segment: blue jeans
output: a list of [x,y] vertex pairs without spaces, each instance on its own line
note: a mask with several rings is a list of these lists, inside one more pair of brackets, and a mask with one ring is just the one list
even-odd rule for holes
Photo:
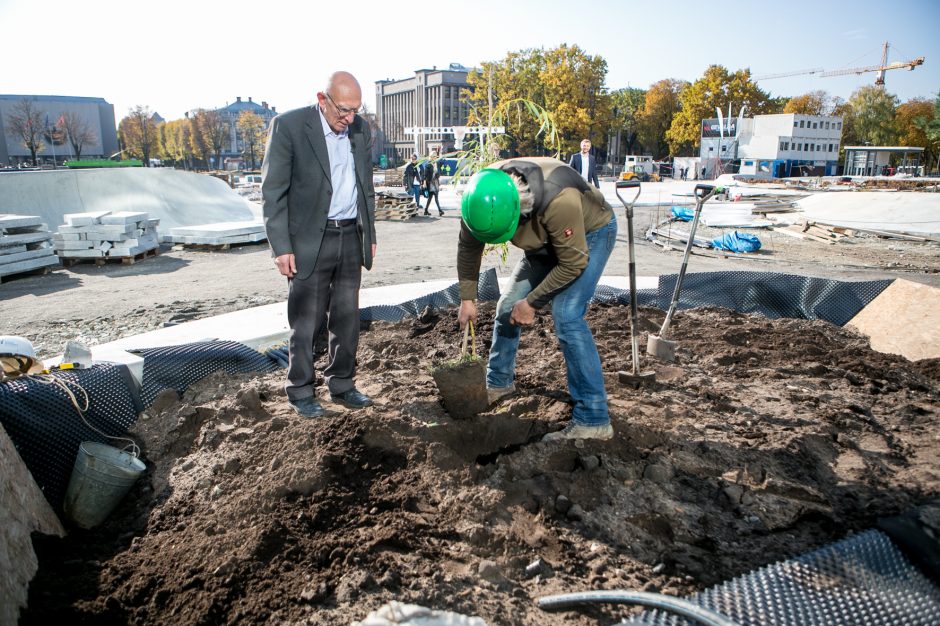
[[411,191],[414,196],[416,204],[421,209],[421,204],[420,200],[422,196],[421,188],[418,183],[411,184]]
[[[553,298],[551,306],[555,330],[566,364],[569,393],[573,401],[572,422],[579,425],[596,426],[609,424],[607,400],[600,360],[592,334],[584,318],[588,306],[616,241],[617,221],[613,216],[608,224],[588,234],[586,238],[589,251],[589,264],[577,279]],[[498,301],[487,371],[487,386],[492,387],[507,387],[513,383],[516,357],[521,328],[508,322],[515,302],[526,297],[549,273],[554,265],[554,260],[537,254],[527,254],[515,267],[507,290]]]

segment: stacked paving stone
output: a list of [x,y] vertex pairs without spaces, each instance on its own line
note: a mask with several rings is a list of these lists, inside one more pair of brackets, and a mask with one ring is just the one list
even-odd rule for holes
[[267,240],[263,220],[255,220],[232,222],[227,222],[171,228],[168,235],[163,235],[162,241],[180,245],[207,246],[226,248],[232,244],[253,243]]
[[155,250],[160,246],[157,230],[159,219],[150,219],[146,212],[105,212],[72,213],[64,215],[65,225],[60,227],[53,239],[56,253],[63,259],[98,259],[117,258],[124,259]]
[[0,214],[0,278],[6,276],[59,265],[59,260],[50,244],[52,234],[38,216],[7,214]]

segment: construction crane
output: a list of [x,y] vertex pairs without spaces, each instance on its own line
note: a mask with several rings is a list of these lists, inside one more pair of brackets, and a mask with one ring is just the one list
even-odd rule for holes
[[826,71],[822,68],[815,68],[804,70],[759,76],[753,79],[756,81],[800,75],[814,74],[820,77],[827,77],[870,72],[878,72],[875,82],[876,85],[884,85],[885,71],[897,69],[906,69],[911,70],[924,63],[925,57],[921,56],[909,61],[896,62],[887,64],[889,42],[884,42],[881,64],[869,66]]

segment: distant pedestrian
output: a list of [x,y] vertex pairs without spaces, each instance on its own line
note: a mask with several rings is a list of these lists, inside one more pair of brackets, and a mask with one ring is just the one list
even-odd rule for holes
[[421,204],[420,199],[422,195],[421,188],[421,174],[418,165],[418,155],[413,153],[410,163],[406,166],[403,177],[403,187],[412,194],[415,200],[417,208],[421,210]]
[[433,198],[437,207],[440,216],[444,215],[439,202],[440,171],[437,163],[438,157],[437,152],[432,152],[429,159],[425,165],[423,173],[424,186],[427,193],[427,203],[424,211],[424,215],[429,215],[429,210],[432,198]]

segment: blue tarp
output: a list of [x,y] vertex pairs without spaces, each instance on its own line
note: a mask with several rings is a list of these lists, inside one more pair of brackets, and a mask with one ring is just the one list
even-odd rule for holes
[[671,211],[672,215],[682,221],[692,221],[694,216],[694,210],[689,208],[682,207],[676,206],[672,206]]
[[760,249],[761,243],[757,236],[750,234],[735,231],[730,233],[726,233],[720,237],[711,241],[713,248],[735,252],[753,252]]

